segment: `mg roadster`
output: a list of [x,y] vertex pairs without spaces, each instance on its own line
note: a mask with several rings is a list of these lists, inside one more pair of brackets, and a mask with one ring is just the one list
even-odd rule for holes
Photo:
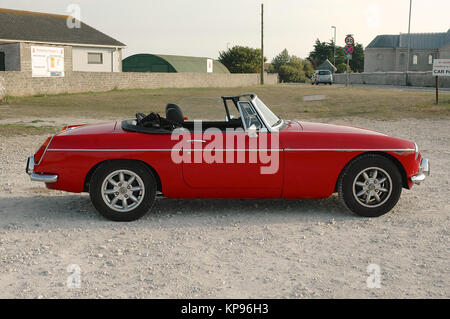
[[425,180],[430,173],[429,161],[421,156],[417,143],[360,128],[280,119],[254,94],[245,94],[240,96],[222,97],[225,121],[189,121],[177,104],[167,104],[165,117],[155,113],[146,114],[138,113],[135,119],[94,125],[79,125],[67,126],[54,136],[48,138],[34,155],[28,158],[26,169],[32,181],[44,182],[49,189],[78,193],[88,192],[94,207],[106,218],[116,221],[134,221],[150,211],[158,194],[168,198],[269,199],[284,199],[289,200],[326,198],[337,192],[349,211],[365,217],[377,217],[387,213],[397,204],[403,188],[409,189]]

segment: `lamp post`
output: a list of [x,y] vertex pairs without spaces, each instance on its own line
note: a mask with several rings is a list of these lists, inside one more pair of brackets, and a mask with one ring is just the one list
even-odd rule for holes
[[407,57],[406,70],[405,81],[405,85],[408,86],[408,76],[410,61],[411,42],[411,20],[412,4],[412,0],[410,0],[409,16],[408,33],[408,50]]
[[336,26],[331,26],[332,29],[334,29],[334,33],[333,50],[333,65],[336,66],[336,30],[337,30]]
[[261,85],[264,85],[264,5],[265,4],[261,3],[261,76],[260,81]]

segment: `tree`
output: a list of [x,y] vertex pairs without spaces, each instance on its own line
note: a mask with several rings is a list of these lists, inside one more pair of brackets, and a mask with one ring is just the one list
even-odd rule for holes
[[310,53],[307,59],[311,62],[314,67],[315,68],[316,68],[322,64],[326,59],[333,61],[333,44],[332,42],[329,44],[325,42],[322,42],[318,39],[317,39],[314,46],[314,50],[310,52]]
[[305,73],[300,69],[287,64],[286,65],[282,65],[279,69],[279,77],[281,82],[305,82],[306,78]]
[[305,82],[308,77],[310,77],[314,70],[310,62],[302,59],[295,56],[290,56],[287,50],[285,48],[281,53],[276,56],[272,61],[272,65],[270,71],[274,73],[278,73],[281,82]]
[[278,73],[281,66],[285,65],[289,63],[290,57],[288,52],[287,49],[285,49],[273,59],[271,65],[272,63],[271,73]]
[[364,49],[362,45],[357,43],[354,47],[354,52],[350,61],[350,65],[351,69],[355,72],[364,72]]
[[[328,42],[322,42],[318,39],[317,39],[314,46],[314,50],[310,52],[310,53],[307,59],[313,64],[314,68],[319,67],[327,58],[332,64],[334,61],[333,55],[334,51],[334,45],[333,41]],[[350,64],[351,68],[357,72],[363,72],[364,68],[364,54],[363,45],[356,43],[354,52]],[[343,68],[340,64],[346,64],[346,55],[343,47],[337,45],[335,49],[336,53],[335,64],[338,70],[337,73],[342,73]]]
[[[219,61],[226,66],[231,73],[260,73],[261,69],[261,50],[248,47],[239,46],[235,46],[225,51],[221,51],[219,54]],[[263,59],[266,61],[266,58]]]
[[337,73],[346,73],[347,69],[347,65],[346,63],[342,63],[336,66],[337,68]]

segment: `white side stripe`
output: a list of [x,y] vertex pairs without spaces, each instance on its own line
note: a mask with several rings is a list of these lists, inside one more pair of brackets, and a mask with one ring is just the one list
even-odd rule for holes
[[[309,152],[313,151],[320,152],[366,152],[375,151],[398,152],[415,152],[415,149],[273,149],[275,150],[269,149],[187,149],[187,151],[247,151],[275,151],[284,152],[282,151],[291,152]],[[46,151],[61,152],[163,152],[182,151],[182,149],[49,149]]]

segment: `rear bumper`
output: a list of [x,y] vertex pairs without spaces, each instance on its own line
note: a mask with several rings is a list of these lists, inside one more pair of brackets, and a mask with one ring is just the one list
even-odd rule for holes
[[422,158],[419,168],[419,171],[417,175],[411,177],[411,181],[418,185],[425,180],[427,176],[430,176],[430,164],[428,159],[426,158]]
[[34,156],[32,156],[28,158],[26,168],[26,172],[30,177],[31,181],[36,182],[52,183],[56,183],[58,180],[58,175],[50,174],[45,174],[35,173],[34,170],[34,164],[35,164],[34,160]]

